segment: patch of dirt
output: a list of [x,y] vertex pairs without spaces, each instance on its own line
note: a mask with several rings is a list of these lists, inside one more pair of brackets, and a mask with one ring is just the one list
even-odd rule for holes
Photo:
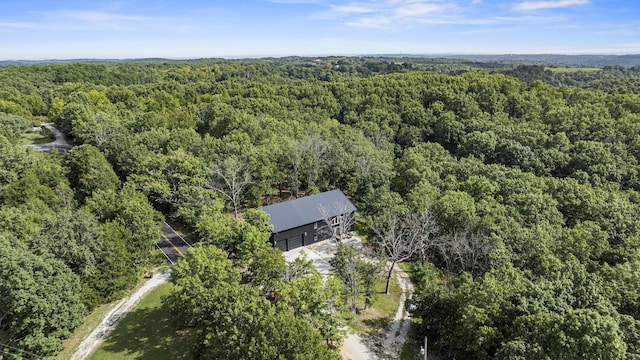
[[408,313],[404,309],[406,299],[410,298],[413,293],[413,284],[412,284],[408,274],[401,269],[398,268],[394,270],[395,275],[402,292],[397,310],[391,325],[386,332],[386,337],[383,343],[384,354],[394,359],[399,358],[403,346],[407,341],[407,337],[411,320]]

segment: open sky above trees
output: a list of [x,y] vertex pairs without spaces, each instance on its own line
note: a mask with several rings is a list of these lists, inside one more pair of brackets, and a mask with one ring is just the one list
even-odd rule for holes
[[640,52],[640,3],[634,0],[341,0],[254,0],[240,1],[166,0],[153,2],[130,0],[65,1],[57,0],[8,0],[1,3],[0,19],[0,60],[27,60],[86,58],[126,58],[159,57],[175,58],[367,54],[413,54],[580,53],[604,53],[623,54]]

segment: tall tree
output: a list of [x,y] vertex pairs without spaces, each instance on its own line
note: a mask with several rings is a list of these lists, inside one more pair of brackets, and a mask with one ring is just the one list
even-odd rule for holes
[[223,160],[221,164],[213,164],[209,167],[213,178],[208,182],[208,187],[218,192],[228,199],[233,205],[235,218],[238,218],[238,208],[241,201],[243,192],[248,185],[252,183],[251,174],[251,170],[247,162],[234,156],[230,156]]
[[337,251],[334,257],[330,261],[338,278],[342,283],[344,287],[347,302],[354,313],[356,310],[356,302],[358,294],[362,291],[362,286],[361,275],[358,269],[358,252],[352,245],[348,245],[343,243],[339,243]]
[[369,225],[375,234],[377,243],[384,253],[387,259],[388,273],[387,271],[385,292],[389,294],[390,283],[393,272],[397,263],[410,259],[416,251],[418,243],[417,234],[409,231],[406,225],[406,218],[394,212],[386,212],[386,213],[371,220]]
[[81,276],[92,275],[96,270],[97,257],[103,252],[103,231],[93,214],[81,211],[74,212],[61,212],[45,221],[42,228],[30,241],[31,247],[36,254],[43,255],[52,255],[57,259],[63,262],[75,273]]
[[212,359],[298,359],[302,358],[337,359],[337,354],[324,344],[320,333],[308,322],[290,312],[288,307],[274,305],[261,295],[257,287],[242,285],[239,269],[229,260],[224,252],[211,246],[202,246],[194,249],[177,265],[172,276],[172,281],[177,285],[174,291],[166,300],[179,324],[190,326],[194,339],[194,351],[197,358]]
[[76,191],[77,198],[82,202],[95,191],[100,190],[109,190],[116,191],[120,186],[120,181],[109,163],[105,157],[98,149],[91,145],[81,145],[68,152],[67,161],[67,165],[69,168],[69,180],[71,185]]
[[437,223],[435,218],[429,210],[425,210],[418,213],[412,213],[408,215],[405,221],[410,235],[415,241],[416,252],[419,254],[422,265],[424,265],[430,250],[435,248],[439,241],[439,236],[440,228]]
[[61,339],[69,337],[74,329],[82,323],[85,309],[80,300],[80,279],[64,263],[47,255],[39,256],[32,253],[25,247],[18,244],[11,244],[8,239],[0,235],[0,343],[16,347],[41,356],[50,356],[62,349]]

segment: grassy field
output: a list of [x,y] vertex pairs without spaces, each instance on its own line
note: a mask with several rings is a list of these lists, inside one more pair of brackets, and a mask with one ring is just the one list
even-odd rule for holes
[[55,140],[55,136],[50,131],[45,128],[43,128],[41,132],[28,132],[22,134],[20,140],[22,144],[26,145],[39,144],[43,144],[51,142]]
[[553,72],[562,73],[572,73],[580,71],[587,72],[593,72],[601,70],[600,68],[595,68],[575,67],[548,67],[544,70],[549,70]]
[[150,359],[158,360],[183,359],[191,358],[188,333],[181,331],[176,331],[170,323],[168,312],[162,307],[161,298],[169,293],[173,285],[170,283],[166,283],[153,290],[146,296],[121,321],[113,332],[88,359],[95,360],[116,360],[135,359],[139,360]]
[[[63,340],[63,349],[56,357],[56,359],[61,360],[70,359],[75,352],[82,341],[95,329],[112,307],[116,305],[121,300],[119,299],[110,303],[99,306],[86,316],[83,323],[74,333],[69,339]],[[154,252],[154,256],[152,262],[153,266],[147,270],[149,270],[155,273],[166,270],[168,267],[166,259],[159,250]],[[147,281],[141,277],[140,282],[125,295],[127,296],[134,292]],[[143,273],[147,273],[146,269]]]

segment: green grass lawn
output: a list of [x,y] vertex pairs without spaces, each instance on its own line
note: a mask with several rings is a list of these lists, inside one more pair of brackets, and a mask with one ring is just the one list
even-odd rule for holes
[[39,144],[43,144],[55,141],[55,136],[50,131],[45,128],[43,128],[41,132],[29,132],[21,134],[20,140],[22,144],[26,145]]
[[[384,275],[375,286],[378,291],[374,297],[371,306],[365,310],[361,310],[358,314],[346,313],[345,317],[348,321],[349,328],[367,338],[376,338],[383,335],[390,324],[396,313],[398,307],[401,294],[400,288],[395,276],[392,277],[389,295],[384,293],[385,283]],[[418,360],[422,359],[419,353],[421,342],[416,333],[421,319],[412,319],[407,342],[403,345],[400,356],[400,360]],[[401,263],[399,267],[409,274],[411,274],[411,263]]]
[[[345,314],[349,327],[357,333],[369,336],[381,335],[389,325],[394,317],[398,307],[401,291],[395,276],[392,276],[389,295],[384,293],[386,282],[384,277],[378,280],[375,287],[377,292],[373,297],[371,305],[365,310],[360,310],[358,314],[354,314],[350,312]],[[363,308],[363,301],[358,301],[358,308]]]
[[136,305],[117,326],[114,331],[88,359],[94,360],[145,359],[153,360],[186,359],[191,358],[189,335],[186,331],[177,331],[172,325],[169,318],[169,314],[162,306],[161,298],[171,291],[173,284],[166,283],[153,290]]

